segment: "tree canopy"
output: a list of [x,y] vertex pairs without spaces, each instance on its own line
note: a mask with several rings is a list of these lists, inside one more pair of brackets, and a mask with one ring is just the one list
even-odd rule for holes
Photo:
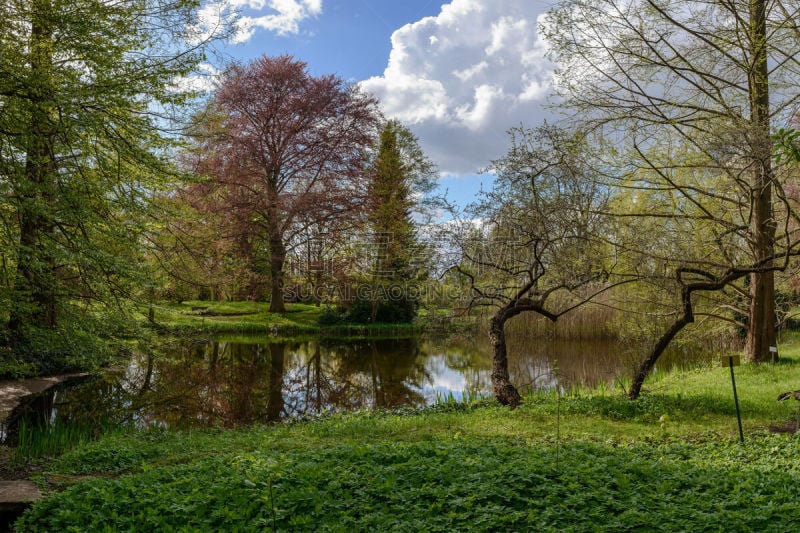
[[[800,97],[794,88],[800,78],[797,18],[800,8],[795,2],[755,0],[677,2],[672,0],[564,0],[550,13],[545,32],[561,68],[557,84],[565,106],[579,121],[608,137],[617,148],[605,161],[611,177],[608,184],[662,196],[665,200],[653,211],[636,213],[640,219],[659,217],[666,225],[690,220],[691,232],[709,238],[708,246],[697,247],[691,257],[673,257],[673,269],[690,268],[715,286],[732,286],[746,277],[748,286],[736,285],[748,295],[747,352],[752,361],[771,359],[769,347],[775,345],[775,271],[785,268],[789,257],[797,253],[798,240],[790,221],[796,218],[795,206],[784,190],[789,174],[772,159],[772,131],[789,119]],[[678,286],[686,279],[676,273]]]
[[154,192],[171,187],[176,177],[169,155],[178,142],[171,125],[171,112],[192,94],[181,89],[179,79],[191,73],[203,56],[206,41],[199,41],[192,26],[198,5],[187,0],[97,2],[93,0],[13,0],[0,5],[0,208],[6,284],[0,300],[9,317],[8,325],[13,343],[24,343],[31,329],[75,331],[77,307],[114,304],[119,296],[132,294],[130,281],[139,276],[138,258],[146,208]]
[[306,64],[289,56],[271,57],[264,56],[246,65],[233,65],[225,75],[197,129],[196,171],[212,179],[202,186],[206,195],[213,194],[219,198],[219,208],[223,209],[238,231],[255,239],[253,246],[267,248],[271,312],[284,311],[284,267],[287,249],[311,222],[321,223],[349,215],[364,206],[367,189],[365,152],[373,145],[379,122],[378,101],[333,75],[315,77],[308,73]]

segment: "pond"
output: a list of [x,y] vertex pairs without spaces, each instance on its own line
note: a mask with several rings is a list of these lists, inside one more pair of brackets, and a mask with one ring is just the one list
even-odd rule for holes
[[[483,337],[415,338],[358,340],[323,339],[300,341],[242,337],[211,340],[165,340],[132,358],[125,368],[115,369],[85,383],[55,387],[46,393],[32,397],[16,409],[0,432],[0,438],[15,435],[20,422],[57,424],[162,426],[167,427],[233,426],[318,415],[322,413],[413,406],[491,395],[491,350]],[[620,378],[628,378],[633,372],[635,358],[616,342],[519,339],[509,342],[511,379],[521,390],[563,388],[606,384],[609,388],[618,387]],[[662,366],[690,366],[702,358],[696,350],[674,351],[662,359]]]

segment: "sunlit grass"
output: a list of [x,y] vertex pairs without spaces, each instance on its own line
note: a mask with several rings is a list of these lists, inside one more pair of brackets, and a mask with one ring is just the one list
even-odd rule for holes
[[[154,306],[154,321],[156,326],[174,332],[191,332],[213,334],[264,334],[288,336],[296,336],[313,333],[327,333],[344,336],[360,336],[374,333],[378,335],[401,335],[419,330],[418,326],[411,324],[381,324],[367,325],[341,324],[334,327],[322,326],[317,322],[324,308],[306,304],[286,304],[286,313],[269,313],[269,303],[259,302],[232,302],[186,301],[178,304],[172,303]],[[148,308],[141,308],[143,320],[148,315]]]

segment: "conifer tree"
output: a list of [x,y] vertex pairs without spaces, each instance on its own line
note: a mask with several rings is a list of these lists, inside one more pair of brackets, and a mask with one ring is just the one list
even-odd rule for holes
[[426,197],[435,187],[435,167],[422,151],[416,138],[408,129],[396,120],[390,120],[385,125],[381,133],[377,155],[374,161],[370,191],[370,208],[368,218],[373,238],[374,253],[373,292],[370,321],[376,321],[380,302],[394,310],[388,320],[412,320],[417,302],[409,290],[420,274],[415,267],[424,254],[424,248],[419,244],[416,226],[421,220],[414,221],[414,216],[422,217],[426,208]]

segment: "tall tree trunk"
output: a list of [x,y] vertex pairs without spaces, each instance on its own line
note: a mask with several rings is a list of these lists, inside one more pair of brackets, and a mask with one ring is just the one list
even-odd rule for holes
[[18,215],[20,236],[17,263],[16,287],[17,297],[10,313],[9,328],[20,337],[23,326],[55,327],[57,320],[57,306],[55,268],[55,261],[48,249],[48,235],[54,228],[51,212],[55,194],[53,181],[56,174],[53,146],[55,135],[52,119],[52,65],[53,51],[51,19],[52,11],[50,0],[36,0],[33,4],[30,40],[30,69],[38,83],[32,88],[30,98],[32,111],[29,125],[24,182],[18,185],[19,206]]
[[511,382],[508,367],[507,351],[504,328],[506,321],[510,318],[504,309],[497,312],[490,321],[489,333],[489,337],[493,350],[493,358],[491,379],[495,396],[501,404],[508,405],[513,409],[517,407],[521,402],[521,398],[518,392]]
[[284,295],[284,277],[285,249],[281,237],[270,237],[269,243],[270,253],[270,303],[269,312],[280,313],[285,312]]
[[[772,207],[773,170],[772,165],[772,140],[770,135],[769,81],[767,47],[766,0],[750,0],[751,41],[753,62],[749,77],[751,126],[752,174],[751,225],[750,230],[755,259],[764,269],[773,265],[768,258],[773,256],[776,230]],[[751,298],[746,347],[747,360],[757,362],[767,361],[773,359],[768,347],[776,345],[776,330],[774,272],[768,271],[751,274],[750,293]]]
[[284,294],[284,267],[286,256],[286,250],[283,240],[282,221],[279,208],[279,196],[277,185],[280,174],[275,168],[267,185],[267,192],[268,206],[267,211],[270,277],[270,304],[269,311],[275,313],[285,313]]

